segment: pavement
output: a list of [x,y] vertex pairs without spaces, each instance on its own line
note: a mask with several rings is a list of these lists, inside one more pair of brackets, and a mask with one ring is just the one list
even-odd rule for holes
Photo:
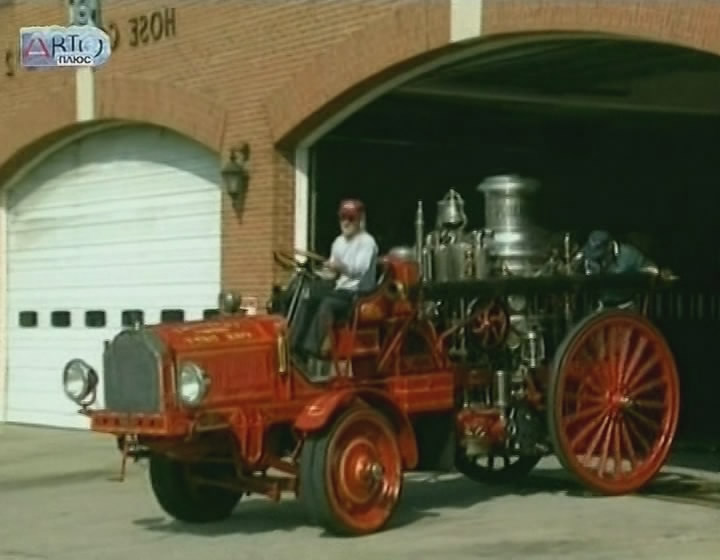
[[277,505],[262,497],[243,500],[231,520],[208,526],[185,526],[167,518],[154,501],[147,482],[146,463],[130,464],[126,482],[117,482],[121,458],[112,439],[95,433],[0,425],[0,560],[128,560],[172,559],[253,560],[368,560],[453,560],[497,558],[555,560],[562,557],[578,559],[720,560],[720,454],[677,454],[662,476],[643,495],[609,498],[589,495],[561,470],[554,459],[546,460],[518,487],[485,487],[451,474],[436,478],[424,473],[407,475],[404,498],[388,531],[354,540],[328,536],[320,529],[308,525],[300,507],[291,497]]

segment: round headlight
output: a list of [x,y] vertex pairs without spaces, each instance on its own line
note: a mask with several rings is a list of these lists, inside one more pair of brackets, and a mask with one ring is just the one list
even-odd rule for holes
[[202,368],[198,365],[192,362],[185,362],[180,367],[178,375],[178,395],[181,401],[187,405],[194,406],[200,403],[206,395],[208,391],[210,383],[210,379]]
[[63,386],[65,394],[73,401],[80,405],[96,389],[98,382],[98,375],[92,367],[82,360],[78,359],[73,359],[67,363],[63,371]]
[[509,295],[507,298],[508,305],[513,312],[520,312],[524,311],[527,305],[527,301],[525,296],[519,295]]

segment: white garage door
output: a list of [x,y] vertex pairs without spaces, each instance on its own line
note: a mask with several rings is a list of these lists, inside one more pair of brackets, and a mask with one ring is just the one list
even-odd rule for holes
[[131,125],[88,136],[53,153],[8,193],[7,209],[8,239],[8,368],[7,421],[68,427],[88,427],[88,423],[61,390],[61,368],[71,357],[84,357],[101,372],[103,343],[131,321],[134,313],[143,312],[145,324],[177,319],[198,319],[215,307],[220,286],[221,202],[217,156],[203,146],[167,130]]

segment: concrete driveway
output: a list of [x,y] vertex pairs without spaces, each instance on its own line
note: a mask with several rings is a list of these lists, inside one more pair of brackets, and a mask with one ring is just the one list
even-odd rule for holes
[[[450,474],[433,481],[426,475],[408,475],[405,495],[391,530],[360,539],[337,539],[307,525],[300,507],[291,499],[276,505],[262,498],[244,500],[231,520],[212,526],[188,527],[167,519],[156,504],[148,488],[145,463],[131,465],[126,482],[115,482],[121,461],[113,440],[98,434],[0,425],[0,559],[5,560],[121,560],[133,559],[292,560],[313,559],[434,560],[538,558],[683,560],[720,558],[720,456],[687,456],[678,458],[685,466],[671,466],[645,495],[616,498],[589,497],[561,471],[554,460],[545,461],[521,488],[487,488]],[[693,469],[693,461],[703,464],[708,470]]]

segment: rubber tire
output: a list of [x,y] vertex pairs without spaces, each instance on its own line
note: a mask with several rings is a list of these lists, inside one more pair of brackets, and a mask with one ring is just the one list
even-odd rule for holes
[[517,457],[517,461],[508,468],[490,471],[489,469],[477,466],[471,463],[461,448],[457,449],[455,465],[457,470],[466,477],[474,482],[492,485],[507,485],[516,483],[526,477],[532,471],[542,458],[541,456],[523,456]]
[[[345,417],[359,410],[353,407],[348,409],[333,420],[328,428],[318,433],[309,435],[303,444],[299,464],[299,500],[310,522],[314,525],[319,526],[336,535],[344,537],[361,536],[372,533],[358,532],[342,523],[333,513],[325,482],[326,462],[330,443],[337,429],[342,423]],[[395,506],[399,503],[402,498],[404,485],[402,476],[400,482],[400,491]],[[373,533],[382,531],[392,517],[392,512],[383,526],[377,529]],[[389,422],[385,419],[388,426],[392,428]]]
[[[221,521],[230,516],[241,498],[241,495],[222,488],[210,486],[194,487],[188,479],[186,472],[186,464],[162,455],[152,454],[149,461],[149,477],[152,490],[159,505],[167,514],[179,521],[194,524],[209,523]],[[211,473],[202,473],[211,477]],[[217,465],[209,465],[211,469]]]

